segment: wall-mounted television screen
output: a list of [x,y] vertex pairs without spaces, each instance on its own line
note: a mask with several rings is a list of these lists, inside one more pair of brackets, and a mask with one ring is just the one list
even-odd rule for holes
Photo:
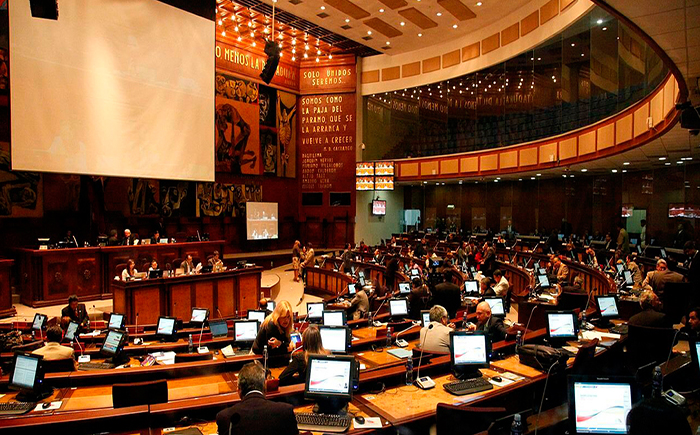
[[394,190],[394,178],[392,177],[376,177],[375,180],[375,190]]
[[356,180],[356,190],[359,191],[374,190],[374,177],[357,177]]
[[356,176],[360,177],[373,176],[375,175],[375,164],[372,162],[357,162],[356,165]]
[[373,200],[372,203],[372,215],[377,216],[385,216],[386,214],[386,201],[384,200]]
[[246,202],[246,206],[247,240],[278,239],[278,204],[266,202]]

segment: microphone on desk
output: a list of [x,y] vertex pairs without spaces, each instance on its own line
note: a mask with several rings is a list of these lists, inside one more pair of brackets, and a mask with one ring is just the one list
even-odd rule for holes
[[[138,333],[138,322],[139,314],[137,311],[136,316],[136,322],[134,335],[137,335]],[[143,343],[143,339],[138,337],[135,337],[134,340],[134,345],[139,345]]]
[[373,318],[378,314],[381,309],[388,299],[389,298],[385,298],[382,302],[378,308],[374,313],[374,316],[371,311],[368,311],[368,318],[370,325],[371,326]]
[[74,343],[78,345],[79,348],[81,353],[81,357],[84,354],[83,349],[83,348],[80,344],[77,337],[77,333],[76,331],[76,335],[74,335],[73,339]]
[[415,382],[417,386],[421,389],[426,390],[434,387],[435,385],[434,381],[430,377],[420,378],[420,372],[424,347],[425,342],[430,331],[434,326],[431,322],[428,326],[421,345],[421,350],[418,367],[417,374],[417,378]]
[[530,322],[532,318],[534,312],[539,306],[540,305],[535,305],[531,311],[528,321],[525,327],[525,329],[523,333],[523,338],[522,342],[524,345],[525,340],[525,336],[528,330]]
[[408,343],[404,340],[399,340],[399,336],[404,332],[405,332],[412,328],[410,327],[409,327],[397,333],[395,337],[395,342],[398,347],[407,347],[408,345]]
[[263,353],[264,378],[265,380],[263,387],[263,394],[265,393],[267,382],[267,370],[268,350],[268,346],[264,344]]
[[202,241],[201,235],[200,234],[198,229],[197,231],[197,235],[200,242]]
[[289,363],[291,364],[291,363],[293,359],[293,355],[298,351],[303,350],[303,346],[299,346],[301,347],[298,347],[291,352],[290,355]]
[[74,235],[72,237],[74,241],[76,249],[77,248],[79,247],[77,240]]
[[206,321],[202,321],[202,323],[199,336],[198,347],[198,351],[199,353],[202,348],[201,347],[202,336],[203,334],[203,330],[205,322]]
[[223,319],[223,317],[218,307],[216,307],[217,312],[219,316],[219,317]]

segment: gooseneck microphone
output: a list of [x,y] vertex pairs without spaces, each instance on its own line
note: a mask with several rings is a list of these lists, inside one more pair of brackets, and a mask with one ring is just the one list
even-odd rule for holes
[[434,382],[429,378],[427,378],[428,382],[423,383],[421,380],[420,373],[421,366],[424,349],[425,342],[430,331],[434,326],[431,322],[428,326],[421,345],[421,351],[419,359],[417,374],[416,385],[420,388],[425,390],[434,387]]
[[206,318],[202,322],[202,323],[199,336],[198,347],[198,352],[201,347],[202,336],[203,334],[203,330]]

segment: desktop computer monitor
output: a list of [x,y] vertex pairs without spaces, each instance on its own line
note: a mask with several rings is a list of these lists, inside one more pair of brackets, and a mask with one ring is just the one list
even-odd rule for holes
[[464,280],[464,285],[465,289],[464,290],[465,294],[469,295],[478,294],[479,292],[479,283],[475,280],[466,280],[465,282]]
[[334,353],[347,353],[349,349],[351,341],[351,333],[349,328],[344,326],[320,326],[319,329],[323,346],[327,350]]
[[611,326],[611,322],[608,320],[619,317],[619,312],[617,304],[617,298],[614,296],[608,296],[595,296],[596,302],[601,319],[601,324],[598,325],[602,327],[607,327]]
[[623,272],[624,282],[625,286],[634,286],[634,282],[633,278],[632,273],[630,270],[626,269]]
[[490,366],[491,350],[491,342],[485,331],[451,331],[450,334],[451,363],[453,374],[457,379],[469,379],[483,376],[478,368],[487,368]]
[[547,335],[550,340],[561,344],[567,341],[571,341],[578,340],[578,319],[574,311],[551,311],[546,313],[547,329]]
[[399,317],[403,317],[408,315],[408,300],[403,298],[396,299],[389,299],[389,307],[390,317],[393,318]]
[[213,320],[209,321],[209,327],[213,338],[228,337],[228,326],[226,320],[222,319]]
[[428,310],[422,310],[421,313],[421,326],[424,327],[428,326],[430,323],[430,311]]
[[411,293],[411,286],[410,282],[400,282],[398,285],[399,289],[399,293],[403,295],[406,295]]
[[51,388],[47,392],[43,386],[44,376],[43,363],[42,365],[43,356],[39,355],[24,353],[16,353],[14,359],[13,370],[9,382],[9,388],[15,390],[20,390],[15,400],[20,401],[34,402],[51,394]]
[[604,377],[589,375],[569,375],[568,380],[569,412],[569,418],[572,434],[628,434],[628,429],[626,423],[627,416],[633,405],[641,399],[637,386],[633,378],[621,376]]
[[487,297],[483,299],[490,305],[491,311],[492,316],[497,317],[505,317],[506,315],[503,298],[499,297]]
[[48,319],[47,315],[36,313],[33,320],[32,325],[32,330],[36,330],[38,331],[43,330],[46,325],[47,319]]
[[325,305],[323,302],[315,302],[313,303],[307,303],[307,321],[311,323],[319,323],[322,319],[322,315]]
[[358,282],[361,287],[362,287],[366,286],[366,282],[365,277],[360,275],[359,277],[358,275]]
[[261,326],[266,317],[266,311],[258,310],[249,310],[247,313],[247,319],[250,320],[254,320],[258,321]]
[[194,307],[196,308],[192,308],[191,317],[190,323],[196,323],[200,324],[204,322],[208,319],[209,311],[209,309],[205,308],[198,308]]
[[414,268],[410,270],[410,273],[411,277],[419,277],[420,275],[420,270],[416,268]]
[[352,283],[351,283],[349,284],[348,285],[348,295],[353,296],[356,294],[356,284]]
[[72,342],[76,337],[77,332],[78,334],[79,325],[77,322],[71,320],[68,325],[65,332],[63,339],[69,342]]
[[364,271],[360,270],[358,272],[358,278],[366,279],[365,278],[365,276]]
[[537,275],[538,283],[539,283],[541,288],[545,289],[551,287],[548,276],[545,274],[539,274]]
[[125,328],[125,317],[123,314],[115,313],[111,313],[109,320],[108,327],[108,329],[117,329],[124,330]]
[[260,325],[256,320],[238,320],[234,322],[234,340],[239,347],[243,348],[247,348],[251,347],[257,336]]
[[335,414],[344,413],[345,408],[352,399],[353,387],[357,370],[357,365],[353,356],[327,355],[309,355],[304,394],[305,398],[315,400],[317,404],[314,408],[314,413]]
[[325,310],[322,312],[323,320],[323,326],[344,326],[347,324],[346,313],[344,310]]
[[625,266],[623,264],[619,263],[616,264],[616,269],[618,274],[623,274],[621,273],[625,270]]
[[268,301],[267,302],[266,309],[272,312],[273,311],[274,311],[276,307],[276,303],[274,300],[270,300]]
[[127,335],[125,331],[115,330],[109,330],[106,335],[101,349],[101,354],[110,358],[113,364],[118,365],[128,361],[129,357],[122,355],[123,346],[127,343]]
[[156,334],[160,339],[170,341],[177,341],[177,319],[174,317],[161,316],[158,320],[157,325]]
[[661,258],[665,259],[667,258],[667,254],[665,248],[660,248],[660,254]]
[[547,275],[547,272],[545,268],[539,267],[537,269],[539,275]]
[[161,269],[152,269],[154,270],[149,270],[149,275],[148,273],[149,279],[163,278],[163,270]]

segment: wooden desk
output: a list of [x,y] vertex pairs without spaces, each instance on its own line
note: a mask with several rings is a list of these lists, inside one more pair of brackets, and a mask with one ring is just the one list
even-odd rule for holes
[[129,258],[134,259],[139,270],[153,259],[157,260],[161,268],[166,269],[169,264],[172,269],[179,267],[173,260],[185,258],[188,253],[203,262],[217,249],[223,256],[225,241],[218,241],[173,243],[169,244],[156,244],[129,246],[97,247],[42,250],[19,248],[14,250],[19,261],[21,298],[22,303],[36,308],[66,302],[69,295],[76,294],[83,299],[107,299],[111,297],[110,283],[116,274],[117,265],[126,263]]
[[332,270],[319,268],[320,267],[312,267],[307,269],[307,278],[306,291],[313,294],[329,295],[332,297],[336,297],[347,291],[347,286],[352,282],[352,278],[341,272],[336,272]]
[[14,261],[9,259],[0,259],[0,318],[13,316],[16,314],[16,310],[13,305],[12,301],[11,278],[11,272]]
[[225,316],[233,315],[237,311],[241,312],[258,308],[262,267],[250,268],[213,273],[125,282],[114,280],[110,281],[110,289],[114,296],[113,306],[114,312],[125,313],[127,324],[135,324],[137,312],[141,324],[157,323],[158,316],[173,316],[183,319],[189,319],[192,307],[208,308],[211,313],[217,313],[217,309]]

